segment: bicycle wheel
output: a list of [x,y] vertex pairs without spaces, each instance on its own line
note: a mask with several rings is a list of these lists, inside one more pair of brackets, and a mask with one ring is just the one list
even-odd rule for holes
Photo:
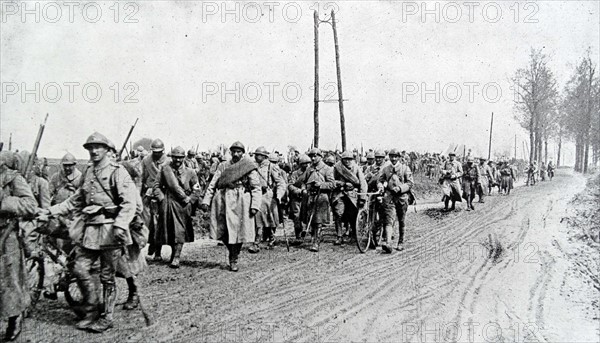
[[361,253],[365,253],[368,249],[371,239],[372,232],[371,229],[371,224],[368,211],[368,206],[360,209],[357,215],[356,224],[356,240],[358,248]]
[[39,299],[41,292],[43,289],[44,277],[45,273],[43,259],[42,257],[34,256],[26,259],[26,267],[28,290],[29,288],[30,304],[29,309],[33,309],[36,305]]

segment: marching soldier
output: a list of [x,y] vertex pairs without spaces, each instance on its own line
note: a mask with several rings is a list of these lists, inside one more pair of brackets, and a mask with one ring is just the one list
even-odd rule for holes
[[321,150],[317,148],[312,148],[307,155],[311,158],[312,163],[308,168],[305,174],[304,180],[304,184],[308,197],[307,209],[310,211],[307,215],[308,216],[307,229],[310,227],[312,235],[312,244],[310,250],[314,252],[319,252],[319,247],[322,227],[324,223],[329,222],[329,194],[331,190],[335,188],[335,182],[333,174],[333,168],[326,165],[323,161],[323,156]]
[[336,161],[336,159],[334,155],[332,154],[330,154],[326,156],[324,160],[323,159],[324,164],[331,168],[335,165]]
[[342,221],[349,222],[351,227],[354,229],[358,209],[364,206],[366,199],[366,195],[357,195],[357,193],[366,193],[367,189],[367,184],[361,167],[354,163],[354,156],[347,151],[342,153],[342,160],[334,165],[333,172],[336,186],[332,193],[332,210],[334,217],[336,232],[336,240],[333,245],[339,245],[343,244],[343,236]]
[[448,154],[448,160],[444,164],[442,170],[442,177],[440,181],[442,187],[443,199],[445,206],[444,210],[448,212],[448,205],[451,200],[452,204],[450,210],[454,210],[456,201],[461,202],[461,190],[460,177],[462,176],[463,172],[461,164],[455,160],[456,155],[453,151]]
[[190,149],[189,151],[188,149],[187,155],[183,161],[183,164],[185,167],[191,169],[196,175],[199,171],[199,166],[197,161],[195,157],[196,155],[194,151]]
[[365,173],[365,179],[367,183],[368,189],[369,192],[373,192],[377,190],[377,186],[379,173],[381,169],[382,169],[384,165],[385,154],[382,150],[378,150],[373,154],[375,159],[374,164],[370,165],[367,169]]
[[392,238],[394,221],[397,219],[399,229],[399,233],[395,249],[399,251],[403,249],[405,221],[405,219],[409,203],[409,194],[414,184],[411,170],[408,166],[400,161],[400,153],[396,148],[389,151],[389,157],[391,163],[382,169],[379,178],[378,188],[384,191],[383,204],[386,239],[386,244],[382,246],[383,250],[387,253],[391,253],[393,246]]
[[255,223],[254,218],[260,208],[262,193],[256,163],[249,158],[244,158],[245,148],[241,142],[234,142],[230,148],[231,160],[221,163],[218,167],[207,189],[201,206],[204,211],[208,211],[210,205],[210,238],[223,241],[229,252],[230,271],[238,272],[238,257],[244,243],[255,241]]
[[[132,243],[129,226],[136,213],[136,188],[125,168],[110,160],[109,151],[114,145],[102,134],[96,132],[87,138],[84,148],[89,152],[91,162],[83,174],[83,184],[69,199],[46,210],[41,210],[40,214],[57,216],[79,211],[85,215],[85,222],[79,237],[75,239],[76,247],[73,271],[77,278],[84,300],[85,317],[76,324],[77,329],[101,332],[113,327],[113,315],[116,298],[115,272],[118,260],[121,256],[121,250]],[[98,296],[91,274],[94,264],[100,260],[100,280],[103,287],[104,309],[101,317],[97,318]]]
[[256,234],[254,244],[247,250],[251,253],[258,253],[260,249],[259,244],[262,240],[266,240],[270,249],[273,245],[274,239],[273,235],[276,228],[279,223],[279,214],[278,207],[285,193],[286,185],[281,176],[279,167],[268,159],[269,154],[264,147],[258,147],[254,153],[262,193],[260,210],[255,217]]
[[463,168],[464,171],[462,179],[463,198],[467,201],[467,211],[473,210],[475,209],[472,202],[475,197],[475,193],[477,192],[477,187],[479,176],[479,171],[478,167],[474,163],[474,158],[471,156],[469,156],[466,163]]
[[30,187],[24,178],[15,169],[14,154],[9,151],[0,151],[0,243],[0,280],[0,319],[8,318],[8,324],[4,338],[7,341],[15,341],[22,330],[23,313],[30,304],[29,288],[27,284],[27,272],[25,262],[25,256],[18,239],[19,232],[18,217],[35,215],[37,204]]
[[477,193],[479,197],[478,203],[485,203],[484,199],[488,192],[489,186],[493,179],[492,171],[490,167],[486,163],[486,158],[480,158],[480,162],[478,166],[478,174],[479,176],[477,184]]
[[156,257],[155,252],[154,238],[156,234],[157,228],[160,224],[158,220],[159,206],[157,199],[157,195],[154,191],[154,185],[158,177],[159,172],[161,167],[170,163],[164,152],[164,143],[159,139],[155,139],[151,144],[151,154],[145,157],[142,161],[142,185],[141,192],[143,199],[144,206],[143,219],[149,230],[148,251],[149,256],[155,255],[155,260],[158,262],[162,261],[160,254]]
[[299,168],[292,173],[289,179],[288,190],[290,202],[289,216],[293,221],[295,230],[296,244],[300,243],[306,234],[306,232],[303,228],[302,223],[302,213],[306,212],[306,191],[302,182],[303,176],[312,160],[306,154],[299,155],[298,162]]
[[161,246],[164,244],[170,245],[172,249],[170,264],[170,268],[179,268],[180,262],[180,255],[183,247],[183,243],[194,241],[194,235],[192,219],[193,207],[198,198],[199,185],[196,173],[191,169],[186,168],[183,164],[185,153],[184,149],[180,147],[175,147],[170,154],[171,160],[170,164],[164,165],[159,172],[159,176],[156,180],[154,193],[156,194],[160,204],[159,215],[159,223],[155,238],[155,260],[162,259],[161,254]]
[[69,198],[78,188],[81,182],[81,172],[76,167],[76,159],[71,153],[66,153],[61,160],[62,169],[51,176],[49,186],[51,198],[51,205],[59,203]]

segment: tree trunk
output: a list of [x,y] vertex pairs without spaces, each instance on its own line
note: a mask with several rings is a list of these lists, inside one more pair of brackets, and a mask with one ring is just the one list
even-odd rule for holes
[[584,153],[583,160],[583,172],[584,174],[587,173],[588,169],[589,148],[590,142],[589,135],[589,131],[585,136],[584,148],[582,149],[584,150],[583,155]]
[[531,164],[534,160],[535,154],[534,156],[535,146],[534,126],[534,117],[532,114],[530,121],[530,126],[529,130],[530,136],[530,143],[529,160]]
[[548,142],[547,138],[545,138],[544,143],[544,157],[543,162],[546,163],[547,163],[548,157]]
[[561,164],[561,155],[562,141],[562,137],[563,136],[559,135],[558,148],[558,153],[556,167],[558,168]]

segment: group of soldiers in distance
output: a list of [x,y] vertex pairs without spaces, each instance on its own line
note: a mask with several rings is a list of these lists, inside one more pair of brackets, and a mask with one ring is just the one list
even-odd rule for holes
[[[73,272],[83,297],[83,317],[75,324],[78,329],[100,333],[113,327],[117,274],[127,279],[128,297],[123,309],[130,310],[139,307],[136,277],[147,268],[146,258],[140,251],[148,244],[148,258],[157,263],[163,262],[162,247],[169,244],[171,251],[168,266],[175,269],[180,267],[180,258],[184,243],[194,241],[193,218],[198,210],[208,214],[210,227],[209,237],[221,242],[228,250],[229,269],[236,273],[243,244],[247,244],[249,254],[274,247],[276,229],[283,226],[285,215],[294,222],[294,245],[301,245],[310,234],[309,251],[319,252],[323,228],[333,218],[336,246],[353,240],[357,213],[376,195],[380,222],[374,229],[373,238],[383,229],[382,241],[374,240],[370,248],[380,245],[384,253],[403,250],[405,221],[408,206],[415,200],[412,166],[415,170],[426,166],[428,177],[432,174],[429,157],[416,159],[413,155],[397,150],[370,150],[364,154],[348,152],[325,152],[315,147],[304,153],[295,150],[286,158],[276,152],[269,153],[263,146],[249,152],[240,141],[229,146],[229,159],[222,152],[211,155],[177,147],[167,152],[162,141],[156,138],[147,150],[139,146],[123,161],[119,161],[116,146],[105,136],[96,132],[82,145],[89,151],[89,162],[80,171],[75,157],[68,153],[62,158],[59,171],[50,177],[41,163],[34,163],[33,172],[25,175],[24,168],[29,158],[28,152],[0,151],[0,237],[4,243],[1,247],[0,276],[5,280],[0,295],[0,317],[9,319],[5,340],[12,341],[20,335],[25,310],[29,305],[25,257],[36,254],[38,243],[51,238],[61,249],[74,254]],[[451,153],[445,158],[435,157],[446,211],[454,210],[456,201],[467,200],[466,210],[474,210],[473,201],[478,194],[480,204],[496,185],[500,193],[509,194],[516,176],[514,169],[507,161],[494,162],[467,156],[464,165]],[[57,299],[55,286],[50,282],[43,296],[50,299]],[[98,273],[102,288],[93,283],[94,273]],[[547,171],[554,170],[550,162]],[[530,174],[535,175],[533,163]]]

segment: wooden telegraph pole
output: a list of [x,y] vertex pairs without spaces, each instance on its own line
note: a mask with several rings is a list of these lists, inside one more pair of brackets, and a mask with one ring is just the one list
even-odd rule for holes
[[315,148],[318,148],[319,142],[319,62],[318,41],[319,43],[318,32],[319,20],[317,11],[315,9],[314,14],[314,40],[315,48],[314,46],[315,60],[315,64],[314,71],[315,75],[314,88],[314,134],[313,143]]
[[517,138],[515,133],[514,144],[514,158],[516,162],[517,159]]
[[491,147],[492,139],[493,121],[493,116],[494,116],[493,112],[492,112],[490,128],[489,146],[488,149],[488,161],[491,157]]
[[341,136],[342,142],[342,151],[346,151],[346,142],[345,123],[343,103],[342,87],[341,78],[341,69],[339,55],[339,48],[337,32],[336,25],[335,14],[333,10],[331,12],[331,21],[333,30],[335,49],[335,56],[337,77],[338,93],[338,99],[340,115]]

